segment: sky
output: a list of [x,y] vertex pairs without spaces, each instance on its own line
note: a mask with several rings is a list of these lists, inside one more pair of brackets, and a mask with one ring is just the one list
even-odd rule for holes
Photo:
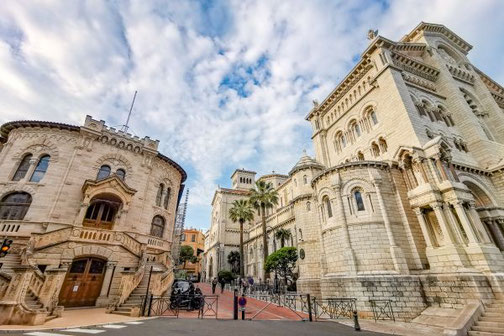
[[180,164],[189,173],[186,185],[190,192],[186,227],[209,228],[211,201],[217,186],[230,187],[230,175],[237,168],[253,169],[259,175],[273,172],[287,173],[297,161],[305,148],[312,155],[311,127],[305,119],[314,99],[322,101],[356,63],[369,42],[366,37],[369,29],[378,29],[380,35],[397,41],[422,21],[444,24],[475,47],[469,54],[469,60],[499,83],[504,84],[504,0],[363,0],[341,1],[319,0],[245,0],[179,1],[131,0],[99,1],[69,0],[61,1],[2,0],[0,7],[0,123],[22,119],[45,120],[81,125],[88,114],[113,126],[124,125],[134,92],[138,92],[130,123],[132,133],[142,137],[146,135],[160,140],[160,151]]

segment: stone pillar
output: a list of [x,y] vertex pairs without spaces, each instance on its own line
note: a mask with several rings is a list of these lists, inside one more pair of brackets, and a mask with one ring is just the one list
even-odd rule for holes
[[343,233],[345,248],[344,257],[345,261],[345,265],[349,265],[348,266],[349,273],[354,275],[357,274],[357,269],[355,255],[351,245],[346,216],[343,203],[343,198],[341,192],[341,184],[339,183],[335,185],[335,191],[338,196],[338,212],[341,216],[341,222]]
[[498,226],[499,226],[498,220],[488,220],[487,222],[490,230],[495,240],[496,246],[502,251],[504,251],[504,236],[501,230]]
[[459,225],[459,222],[455,216],[452,212],[451,207],[447,206],[444,208],[445,214],[451,223],[453,229],[459,243],[466,245],[468,242],[467,235],[463,233]]
[[373,179],[378,200],[387,235],[389,240],[391,257],[392,257],[395,269],[399,273],[405,274],[409,274],[409,270],[406,259],[402,250],[396,243],[393,233],[391,225],[382,195],[380,186],[381,182],[381,179]]
[[476,230],[479,234],[481,238],[484,243],[491,243],[491,240],[482,222],[475,208],[474,202],[471,202],[468,209],[469,215]]
[[117,262],[107,262],[106,264],[106,268],[102,286],[100,294],[96,302],[96,306],[106,306],[108,302],[109,298],[108,291],[111,283],[114,270],[117,264]]
[[443,209],[443,205],[441,202],[438,202],[431,204],[431,208],[432,207],[434,211],[439,224],[443,233],[444,240],[444,244],[445,243],[449,245],[455,245],[457,242],[456,238],[450,226],[445,217]]
[[415,208],[414,211],[420,224],[421,229],[426,243],[427,248],[432,248],[433,246],[432,240],[431,233],[425,220],[424,213],[423,215],[423,210],[420,208]]
[[449,180],[448,176],[447,176],[445,168],[440,158],[436,158],[436,166],[441,175],[441,177],[442,181]]
[[475,244],[479,242],[478,236],[477,235],[466,213],[462,203],[463,202],[459,201],[453,204],[457,214],[463,226],[468,238],[469,242],[469,244]]

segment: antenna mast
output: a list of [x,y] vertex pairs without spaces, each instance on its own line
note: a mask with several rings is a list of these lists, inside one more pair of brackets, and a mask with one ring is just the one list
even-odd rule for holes
[[124,124],[121,130],[124,132],[127,132],[129,128],[129,123],[130,117],[132,112],[136,97],[137,93],[137,90],[135,90],[134,96],[131,104],[127,119],[125,125]]
[[176,266],[178,263],[180,253],[181,239],[182,234],[183,234],[186,215],[188,200],[189,193],[189,189],[187,189],[185,198],[184,202],[180,204],[176,216],[174,232],[174,236],[172,248],[172,257]]

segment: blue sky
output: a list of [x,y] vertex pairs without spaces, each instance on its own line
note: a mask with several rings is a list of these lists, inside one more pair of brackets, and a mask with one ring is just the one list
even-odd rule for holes
[[496,0],[462,1],[458,0],[330,1],[326,0],[210,1],[79,1],[29,1],[5,0],[0,7],[0,123],[21,119],[52,120],[80,125],[88,113],[112,126],[124,123],[134,91],[139,90],[130,126],[135,135],[148,135],[161,141],[160,150],[182,165],[190,175],[187,184],[191,191],[187,225],[206,229],[209,225],[210,202],[217,185],[230,186],[229,178],[236,167],[250,169],[262,174],[273,171],[286,172],[294,165],[304,149],[312,153],[309,124],[304,120],[313,99],[322,100],[347,73],[367,45],[366,33],[370,28],[379,29],[379,34],[397,41],[421,21],[443,23],[475,46],[469,57],[480,68],[500,83],[504,83],[504,38],[504,1]]

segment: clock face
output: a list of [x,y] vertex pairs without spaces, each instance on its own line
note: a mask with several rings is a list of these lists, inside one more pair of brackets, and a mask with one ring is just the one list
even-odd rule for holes
[[304,249],[300,249],[300,253],[299,251],[300,255],[300,258],[303,259],[305,258],[305,253]]

